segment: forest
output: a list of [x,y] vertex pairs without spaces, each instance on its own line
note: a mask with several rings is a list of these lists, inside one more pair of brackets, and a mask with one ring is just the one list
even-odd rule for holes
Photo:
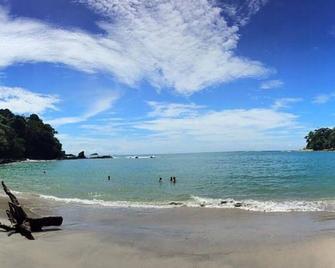
[[7,160],[39,159],[49,160],[52,159],[62,159],[64,156],[64,151],[62,151],[62,145],[54,135],[58,133],[48,124],[44,124],[37,114],[32,114],[29,116],[14,115],[9,109],[0,109],[0,158],[2,161]]
[[310,131],[306,137],[305,136],[306,142],[306,149],[317,151],[322,150],[335,150],[335,128],[320,128],[313,131]]

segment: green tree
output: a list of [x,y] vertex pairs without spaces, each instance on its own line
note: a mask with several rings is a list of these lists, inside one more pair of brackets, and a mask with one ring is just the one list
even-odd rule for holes
[[36,159],[53,159],[62,158],[64,154],[61,143],[54,135],[58,133],[48,124],[44,124],[42,120],[35,114],[30,115],[29,117],[25,117],[13,114],[9,109],[0,109],[0,158],[5,159],[21,159],[25,158]]
[[335,128],[332,129],[328,128],[321,128],[313,131],[310,131],[306,137],[305,137],[307,145],[306,146],[307,149],[318,150],[334,150],[335,148]]

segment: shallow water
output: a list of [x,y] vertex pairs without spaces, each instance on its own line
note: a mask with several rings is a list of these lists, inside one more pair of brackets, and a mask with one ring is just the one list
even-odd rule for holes
[[[109,206],[148,206],[169,207],[171,201],[177,201],[172,206],[234,207],[237,202],[242,202],[242,208],[253,210],[284,211],[335,210],[335,153],[329,152],[225,152],[223,153],[209,153],[158,155],[154,158],[143,158],[135,159],[122,156],[112,159],[55,161],[25,162],[2,165],[0,169],[0,176],[14,189],[21,192],[29,192],[42,195],[46,198],[53,199],[61,198],[68,202],[80,202],[88,204],[97,204]],[[176,176],[178,183],[172,184],[169,180],[169,176]],[[158,182],[159,177],[163,177],[163,183]],[[110,174],[111,180],[106,180]]]

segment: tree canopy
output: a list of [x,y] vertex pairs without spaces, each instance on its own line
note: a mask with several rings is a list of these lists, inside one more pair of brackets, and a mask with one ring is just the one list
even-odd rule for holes
[[62,150],[62,145],[54,135],[58,133],[48,124],[45,124],[35,113],[27,117],[13,114],[9,109],[0,109],[0,158],[5,159],[27,159],[25,158],[34,159],[56,159],[63,158],[64,154]]
[[312,131],[311,130],[305,138],[307,143],[306,148],[306,149],[317,150],[335,150],[335,128],[322,128]]

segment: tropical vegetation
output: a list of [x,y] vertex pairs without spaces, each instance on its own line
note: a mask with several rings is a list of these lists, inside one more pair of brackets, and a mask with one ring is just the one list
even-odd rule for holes
[[58,133],[48,124],[45,124],[35,113],[27,117],[13,114],[9,109],[0,109],[0,159],[9,159],[13,160],[26,159],[58,159],[63,158],[64,154],[62,150],[62,145],[54,135]]
[[305,136],[306,142],[306,149],[315,150],[315,151],[320,150],[335,150],[335,128],[321,128],[313,131],[310,131],[306,137]]

